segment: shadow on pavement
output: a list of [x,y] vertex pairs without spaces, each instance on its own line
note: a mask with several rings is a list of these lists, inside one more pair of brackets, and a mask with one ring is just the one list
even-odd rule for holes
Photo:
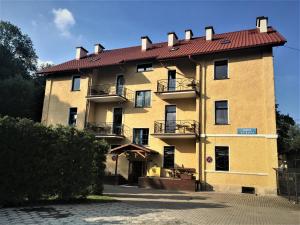
[[206,200],[207,198],[208,197],[198,196],[178,195],[166,195],[142,194],[112,194],[108,193],[107,196],[119,198],[129,198],[146,199],[162,199],[179,200]]

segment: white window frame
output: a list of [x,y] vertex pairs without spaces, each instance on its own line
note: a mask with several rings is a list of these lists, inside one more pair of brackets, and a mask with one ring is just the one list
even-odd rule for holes
[[[213,103],[213,124],[216,126],[223,126],[230,125],[230,107],[229,100],[227,99],[217,99],[219,100],[214,100]],[[219,101],[227,101],[227,106],[228,110],[227,111],[228,123],[226,124],[217,124],[216,121],[216,102],[218,102]]]
[[[231,152],[230,145],[219,144],[215,144],[214,147],[214,158],[213,162],[214,160],[214,165],[213,165],[214,167],[213,171],[218,172],[222,172],[227,173],[231,172]],[[216,170],[216,147],[228,147],[228,171]]]
[[[214,59],[213,62],[213,71],[212,76],[213,74],[213,80],[216,81],[222,80],[226,80],[230,78],[230,71],[229,73],[230,69],[230,62],[229,58],[222,58],[218,59]],[[215,79],[215,62],[221,61],[225,61],[226,60],[227,62],[227,78],[223,79]]]

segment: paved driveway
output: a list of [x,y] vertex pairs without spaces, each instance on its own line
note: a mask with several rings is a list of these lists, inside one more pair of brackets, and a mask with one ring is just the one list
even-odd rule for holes
[[105,186],[105,193],[113,197],[122,201],[120,202],[98,204],[64,205],[55,205],[39,207],[11,208],[0,209],[0,225],[13,224],[70,224],[74,225],[79,224],[148,224],[154,225],[167,224],[171,225],[182,224],[300,224],[300,206],[291,204],[285,199],[278,197],[261,197],[252,195],[240,194],[230,194],[202,192],[194,193],[162,191],[158,190],[140,189],[135,187],[109,186]]

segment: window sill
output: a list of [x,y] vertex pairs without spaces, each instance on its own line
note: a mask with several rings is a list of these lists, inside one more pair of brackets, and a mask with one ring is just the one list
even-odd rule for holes
[[140,73],[151,72],[155,70],[153,68],[152,70],[140,71],[136,71],[136,73]]
[[135,106],[136,110],[137,109],[149,108],[153,108],[151,106],[147,107],[139,107]]
[[218,79],[214,78],[214,80],[227,80],[231,78],[228,77],[226,78]]
[[71,90],[71,92],[76,92],[80,91],[80,89],[78,90]]

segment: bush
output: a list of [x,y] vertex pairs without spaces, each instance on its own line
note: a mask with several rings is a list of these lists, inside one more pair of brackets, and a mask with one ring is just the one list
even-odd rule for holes
[[92,192],[98,194],[102,193],[102,178],[105,166],[105,155],[108,148],[106,143],[98,140],[91,134],[84,131],[80,131],[72,127],[48,127],[39,123],[35,123],[28,119],[22,119],[5,116],[0,119],[0,204],[15,204],[20,203],[26,200],[34,201],[55,196],[63,200],[80,197],[85,197]]

